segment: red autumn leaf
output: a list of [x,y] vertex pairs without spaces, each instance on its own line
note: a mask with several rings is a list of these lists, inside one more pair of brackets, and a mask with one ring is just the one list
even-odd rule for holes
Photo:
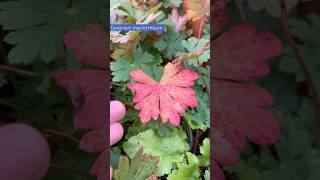
[[56,82],[67,90],[76,108],[77,112],[74,119],[74,123],[75,127],[82,129],[92,129],[100,127],[107,119],[106,111],[107,103],[106,90],[107,92],[106,81],[106,71],[94,70],[68,70],[57,73],[55,76]]
[[[272,106],[272,98],[267,92],[260,88],[252,85],[218,80],[213,80],[215,93],[214,100],[216,106],[215,121],[215,126],[225,135],[227,140],[236,148],[244,148],[247,137],[257,144],[270,144],[275,142],[279,136],[279,129],[277,120],[269,113],[262,109]],[[269,67],[265,61],[275,57],[281,53],[282,49],[281,43],[275,36],[270,33],[257,33],[253,25],[246,23],[240,23],[229,30],[214,41],[213,46],[215,50],[214,56],[215,60],[213,63],[216,69],[213,73],[215,78],[235,80],[246,80],[264,75],[269,72]]]
[[108,149],[105,150],[105,151],[101,153],[97,160],[95,162],[91,170],[91,174],[96,175],[98,177],[97,180],[106,180],[109,175],[109,169],[107,165],[107,153]]
[[[107,152],[106,148],[107,144],[107,132],[105,124],[107,119],[106,108],[108,104],[106,95],[107,89],[107,83],[106,81],[107,71],[101,70],[66,70],[57,73],[55,76],[56,82],[67,90],[76,109],[77,113],[74,118],[74,126],[81,129],[91,129],[82,139],[80,143],[80,148],[89,152],[102,152],[91,169],[91,174],[98,176],[98,180],[103,180],[107,179],[109,172],[107,165]],[[101,26],[89,25],[83,30],[74,30],[65,35],[65,39],[64,40],[67,47],[73,49],[74,56],[80,61],[84,63],[100,66],[98,67],[105,69],[106,65],[106,54],[107,42],[106,31]]]
[[192,25],[193,33],[195,37],[200,38],[202,35],[204,27],[206,23],[207,19],[210,15],[210,0],[185,0],[183,6],[184,11],[188,19],[188,20],[192,20]]
[[105,137],[108,137],[107,132],[106,126],[104,123],[102,126],[97,129],[92,130],[86,133],[82,138],[80,143],[79,148],[88,152],[101,152],[106,149],[107,145],[107,138]]
[[140,111],[139,115],[141,122],[145,123],[149,122],[151,117],[157,121],[159,114],[163,123],[168,122],[177,127],[180,123],[180,115],[184,113],[184,110],[188,107],[192,108],[197,106],[197,100],[195,96],[195,93],[190,87],[194,85],[194,81],[198,78],[197,74],[186,68],[182,70],[180,68],[180,64],[176,64],[168,63],[164,68],[163,75],[159,83],[154,80],[140,69],[131,72],[130,74],[134,80],[138,82],[137,84],[129,84],[128,87],[135,95],[133,100],[136,104],[135,108]]
[[277,141],[279,137],[279,126],[277,121],[272,114],[262,109],[272,106],[273,101],[271,95],[263,89],[253,85],[240,82],[234,82],[217,79],[246,80],[264,75],[269,72],[269,67],[265,61],[275,57],[281,53],[282,49],[281,42],[273,35],[269,33],[257,33],[254,27],[248,23],[240,23],[232,28],[227,32],[220,36],[213,44],[215,51],[214,55],[215,59],[213,63],[215,68],[213,81],[215,94],[214,98],[215,110],[215,127],[223,133],[225,137],[235,148],[240,149],[244,147],[246,142],[246,137],[255,143],[260,144],[271,144]]
[[91,64],[99,66],[105,69],[107,61],[106,59],[107,51],[107,35],[106,31],[102,27],[95,25],[87,25],[84,30],[74,30],[66,34],[64,38],[65,45],[69,48],[73,49],[73,54],[78,60],[88,64]]
[[216,68],[213,72],[215,78],[220,78],[225,79],[245,81],[251,78],[255,78],[260,77],[269,73],[269,68],[266,60],[272,59],[278,55],[282,52],[282,45],[280,40],[274,35],[270,33],[264,32],[257,32],[255,27],[251,23],[244,22],[236,25],[213,42],[213,50],[214,48],[213,59],[214,57],[213,66]]
[[227,140],[237,149],[242,149],[246,143],[246,138],[248,138],[256,144],[271,144],[277,141],[279,137],[279,127],[277,119],[270,113],[262,109],[272,106],[273,101],[271,95],[266,91],[258,86],[219,80],[213,80],[215,95],[213,98],[216,107],[214,111],[215,121],[215,128],[219,129],[224,135]]
[[[106,71],[92,70],[66,70],[56,74],[55,77],[58,84],[67,90],[77,110],[77,114],[75,117],[74,123],[75,127],[82,129],[91,129],[98,128],[107,119],[105,111],[105,107],[107,106],[106,97],[107,85],[106,79],[107,73]],[[80,61],[89,64],[98,65],[104,69],[106,66],[106,56],[107,40],[106,31],[101,26],[93,25],[88,25],[82,30],[73,30],[66,34],[64,40],[67,47],[73,49],[74,56]]]
[[[273,103],[272,96],[265,90],[251,83],[249,85],[248,80],[254,79],[269,74],[269,68],[266,61],[274,58],[282,52],[282,46],[281,42],[277,37],[270,33],[264,32],[257,32],[255,27],[246,21],[232,26],[227,32],[223,33],[214,40],[212,46],[214,50],[213,57],[213,77],[210,82],[213,83],[213,98],[214,110],[213,114],[214,120],[214,130],[215,137],[213,142],[216,147],[214,159],[217,164],[212,165],[214,169],[213,174],[214,179],[223,180],[225,179],[219,165],[224,165],[234,163],[236,150],[244,148],[247,138],[257,144],[263,144],[268,145],[276,142],[279,137],[279,125],[277,119],[269,112],[264,109],[271,107]],[[229,16],[224,10],[222,2],[222,6],[216,7],[213,16],[213,20],[216,25],[214,31],[215,35],[219,34],[228,22]]]

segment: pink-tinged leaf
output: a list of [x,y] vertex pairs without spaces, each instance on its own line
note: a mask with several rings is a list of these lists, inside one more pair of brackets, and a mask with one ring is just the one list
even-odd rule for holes
[[[107,150],[105,150],[107,145],[107,132],[105,124],[107,119],[107,114],[105,113],[107,105],[107,99],[106,94],[107,88],[107,84],[106,80],[107,72],[100,70],[65,70],[67,71],[58,72],[55,76],[56,82],[67,90],[75,107],[76,107],[77,113],[74,119],[74,126],[81,129],[93,129],[86,134],[82,139],[80,143],[80,148],[88,152],[99,152],[103,151],[92,167],[91,174],[98,176],[98,180],[106,180],[109,175],[109,171],[107,167]],[[107,56],[107,35],[105,30],[102,26],[87,25],[84,30],[74,30],[65,35],[64,41],[67,47],[73,49],[73,53],[76,58],[81,61],[88,64],[96,65],[105,69],[107,61],[106,54]]]
[[130,33],[127,33],[123,35],[124,34],[120,34],[120,32],[110,32],[110,40],[114,43],[118,43],[122,44],[124,43],[128,43],[130,39],[131,38]]
[[223,34],[217,39],[213,43],[213,48],[215,51],[213,54],[214,59],[213,62],[213,66],[216,68],[213,72],[215,78],[219,78],[226,79],[246,81],[247,80],[265,75],[269,73],[269,69],[268,65],[266,61],[267,60],[277,57],[282,51],[282,44],[280,40],[274,35],[270,33],[264,32],[257,32],[255,27],[249,23],[239,23],[233,27],[227,32]]
[[158,83],[154,80],[148,75],[141,70],[139,69],[135,71],[131,71],[130,75],[131,75],[134,80],[141,83],[149,85],[155,85]]
[[192,22],[193,36],[197,38],[201,38],[202,34],[203,34],[203,30],[207,20],[207,17],[202,17],[196,20],[193,20]]
[[104,123],[100,128],[92,130],[88,132],[82,137],[79,147],[81,149],[88,152],[101,152],[106,149],[107,145],[107,131],[106,127],[107,127]]
[[224,139],[223,134],[216,129],[213,129],[213,147],[216,147],[214,148],[213,148],[214,160],[219,164],[226,165],[230,165],[235,163],[237,159],[237,155],[236,151],[233,147],[228,141]]
[[220,167],[214,162],[213,161],[213,165],[212,169],[213,167],[212,176],[213,176],[212,179],[215,180],[225,180],[225,177]]
[[73,53],[76,58],[81,61],[88,64],[96,65],[100,67],[105,68],[107,64],[107,36],[106,31],[103,27],[95,25],[87,25],[84,30],[75,30],[71,31],[65,35],[64,39],[65,45],[69,48],[73,49]]
[[183,4],[183,8],[188,20],[192,20],[192,27],[193,33],[195,37],[199,38],[202,36],[204,27],[207,21],[210,16],[210,0],[185,0]]
[[170,15],[169,16],[174,23],[175,25],[175,31],[178,32],[182,31],[186,28],[187,18],[185,15],[181,16],[179,16],[177,8],[173,8]]
[[175,64],[169,63],[165,66],[163,75],[159,83],[154,80],[141,70],[139,69],[131,72],[130,74],[133,79],[138,83],[134,84],[129,84],[128,88],[133,92],[134,96],[133,100],[136,104],[135,108],[140,111],[139,116],[142,123],[146,123],[149,122],[151,117],[157,121],[159,114],[162,121],[164,123],[170,122],[169,123],[177,127],[180,123],[180,115],[184,113],[185,109],[188,107],[193,108],[197,106],[197,100],[195,96],[195,93],[190,87],[194,85],[194,82],[198,77],[196,73],[186,68],[181,70],[180,64]]
[[270,107],[273,103],[272,96],[265,90],[255,85],[240,83],[218,80],[213,80],[214,87],[213,92],[215,92],[215,96],[213,97],[214,105],[214,114],[215,122],[214,124],[215,128],[222,132],[225,139],[229,141],[233,146],[234,148],[243,149],[246,143],[246,138],[248,138],[252,141],[257,144],[269,145],[275,143],[279,137],[279,125],[277,120],[271,113],[264,110],[264,108]]
[[97,176],[97,180],[106,180],[110,172],[110,171],[107,164],[107,150],[108,152],[107,148],[105,151],[101,153],[97,160],[95,162],[91,170],[91,174]]
[[77,113],[74,119],[74,123],[75,127],[82,129],[94,129],[100,127],[107,119],[106,109],[107,105],[107,96],[106,98],[107,84],[106,79],[107,73],[106,71],[94,70],[68,70],[66,71],[58,72],[55,76],[56,82],[67,90],[77,111]]
[[[215,162],[219,163],[214,165],[214,179],[224,180],[223,172],[218,165],[231,164],[235,162],[236,158],[235,154],[237,149],[241,149],[245,147],[247,138],[256,144],[267,145],[274,144],[280,137],[278,120],[270,113],[264,109],[271,107],[273,103],[272,96],[265,90],[253,84],[247,84],[248,80],[260,77],[269,73],[269,68],[266,61],[276,57],[282,52],[282,46],[281,42],[277,37],[270,33],[262,32],[257,32],[255,27],[247,22],[242,22],[234,26],[226,32],[221,34],[213,43],[214,54],[213,65],[215,68],[213,72],[214,77],[211,82],[214,84],[213,89],[214,113],[213,111],[214,120],[215,148]],[[219,7],[214,8],[213,22],[216,28],[214,30],[215,36],[219,34],[227,24],[229,19],[228,13],[224,11],[224,3]]]

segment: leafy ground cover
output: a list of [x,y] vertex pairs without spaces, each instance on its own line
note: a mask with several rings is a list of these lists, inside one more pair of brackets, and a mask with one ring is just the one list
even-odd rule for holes
[[[311,180],[320,179],[319,126],[319,52],[318,48],[319,10],[309,7],[316,1],[290,0],[213,0],[151,0],[147,1],[133,0],[111,0],[109,8],[104,0],[89,1],[85,0],[21,0],[17,1],[0,1],[0,21],[3,40],[0,45],[1,54],[0,93],[0,114],[2,123],[21,122],[29,124],[36,128],[45,136],[51,150],[51,165],[44,179],[106,179],[110,173],[106,156],[110,153],[110,165],[114,168],[113,179],[122,180],[131,177],[136,180],[145,179],[206,179],[263,180],[278,179]],[[127,112],[121,123],[124,127],[124,138],[107,150],[107,136],[106,93],[110,89],[111,99],[117,99],[125,104]],[[123,23],[164,24],[167,29],[162,32],[110,32],[110,39],[107,39],[106,25],[109,12],[111,23]],[[110,62],[106,58],[108,44],[111,51]],[[111,75],[110,88],[106,81],[106,75]],[[210,160],[210,143],[214,156]],[[210,102],[214,113],[210,115]],[[213,55],[210,59],[210,47]],[[110,63],[110,69],[105,68]]]

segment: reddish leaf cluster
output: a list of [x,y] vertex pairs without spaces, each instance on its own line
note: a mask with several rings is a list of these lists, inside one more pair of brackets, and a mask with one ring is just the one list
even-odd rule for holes
[[140,69],[131,72],[131,77],[139,83],[133,84],[129,84],[128,87],[135,95],[132,101],[138,104],[134,107],[138,110],[140,110],[139,114],[141,122],[146,123],[150,121],[151,117],[157,121],[159,114],[163,123],[167,123],[168,122],[174,126],[178,126],[180,123],[180,117],[184,112],[187,107],[193,108],[197,106],[197,100],[195,96],[195,92],[190,87],[194,85],[194,81],[198,78],[198,75],[194,72],[187,68],[181,70],[179,62],[175,64],[169,63],[164,67],[163,75],[159,83],[154,80]]
[[247,22],[241,22],[235,25],[225,32],[221,33],[227,23],[228,25],[229,16],[222,6],[218,6],[213,13],[214,29],[214,35],[222,34],[213,41],[213,74],[214,78],[210,81],[213,85],[213,104],[214,110],[213,119],[214,133],[213,146],[217,148],[213,150],[215,155],[214,159],[216,163],[212,164],[214,169],[213,174],[214,179],[220,180],[225,179],[223,174],[218,165],[233,164],[236,160],[236,151],[245,147],[247,138],[256,144],[265,145],[275,143],[279,137],[279,125],[277,119],[269,112],[264,110],[273,104],[272,96],[265,90],[260,87],[249,82],[249,80],[263,76],[269,73],[269,68],[266,61],[274,58],[282,52],[282,46],[281,42],[277,37],[270,33],[264,32],[257,32],[255,26]]
[[[80,143],[80,148],[88,152],[102,152],[98,159],[96,161],[92,168],[91,173],[98,176],[98,180],[103,180],[107,179],[109,171],[107,169],[107,137],[107,117],[106,113],[107,101],[106,93],[107,89],[107,84],[106,80],[107,72],[104,70],[65,70],[60,72],[55,75],[56,82],[67,90],[77,111],[74,121],[75,128],[90,130],[85,134]],[[87,25],[84,30],[74,30],[65,35],[65,43],[67,47],[72,49],[75,57],[82,62],[100,67],[102,69],[106,68],[106,53],[107,38],[106,32],[101,26]]]
[[171,19],[175,24],[175,31],[178,32],[182,31],[186,28],[187,18],[185,15],[181,16],[180,17],[177,9],[177,8],[172,8],[171,14],[169,16]]
[[[214,151],[213,178],[218,180],[225,179],[219,165],[231,164],[236,161],[236,152],[244,147],[247,139],[257,144],[271,144],[277,141],[279,137],[279,128],[278,123],[274,116],[264,109],[272,106],[273,100],[271,96],[268,92],[256,85],[249,83],[249,80],[263,76],[269,73],[269,68],[266,60],[272,59],[279,55],[282,51],[282,45],[279,39],[270,33],[262,32],[257,32],[255,27],[251,24],[247,22],[242,22],[233,26],[226,33],[221,33],[229,19],[229,14],[221,7],[215,9],[213,18],[215,26],[214,31],[215,35],[222,34],[213,42],[214,56],[212,62],[214,67],[213,72],[214,78],[210,81],[213,85],[214,100],[213,104],[214,110],[214,136],[213,143],[215,148]],[[75,127],[83,129],[92,129],[83,138],[79,147],[89,152],[99,152],[104,151],[98,159],[92,169],[92,173],[97,175],[102,179],[107,177],[106,164],[106,142],[104,124],[107,118],[105,113],[107,84],[105,76],[107,72],[103,70],[67,70],[59,73],[56,76],[57,83],[67,89],[78,112],[75,118]],[[94,26],[88,26],[83,30],[78,30],[68,33],[65,38],[66,45],[74,50],[75,57],[85,63],[97,65],[104,68],[105,60],[106,35],[103,28]]]

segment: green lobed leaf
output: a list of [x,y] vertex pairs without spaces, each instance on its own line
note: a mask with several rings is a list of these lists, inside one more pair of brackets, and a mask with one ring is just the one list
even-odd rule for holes
[[[284,53],[280,60],[279,67],[280,70],[286,73],[291,74],[295,74],[296,80],[297,82],[301,82],[304,81],[304,75],[300,68],[300,67],[296,60],[292,50],[291,50],[289,46],[285,46],[287,47],[284,47]],[[306,66],[308,70],[314,78],[318,70],[317,66],[320,64],[317,58],[319,56],[319,52],[317,52],[317,50],[309,48],[305,45],[306,46],[300,46],[299,49],[303,57],[304,57]]]
[[200,175],[199,162],[198,158],[193,154],[189,152],[186,153],[188,164],[184,163],[178,163],[177,165],[178,169],[172,171],[172,173],[168,175],[168,180],[176,180],[181,179],[186,180],[184,179],[193,180],[198,180]]
[[3,11],[0,11],[0,24],[2,24],[4,29],[11,30],[22,29],[31,26],[45,24],[51,21],[51,19],[63,12],[66,8],[62,0],[54,0],[56,1],[48,0],[21,0],[19,1],[7,1],[0,3],[0,9]]
[[130,76],[130,72],[136,69],[141,68],[142,68],[143,65],[150,63],[152,63],[154,58],[153,55],[152,55],[147,52],[143,52],[141,48],[138,48],[134,53],[132,59],[129,59],[123,56],[117,59],[116,60],[116,61],[110,63],[110,68],[112,72],[113,79],[112,80],[113,82],[128,81]]
[[197,119],[193,118],[192,114],[189,112],[191,111],[187,112],[183,114],[184,120],[186,120],[191,129],[200,129],[204,131],[207,129],[207,128],[204,123],[203,123]]
[[159,51],[164,51],[164,55],[167,59],[171,59],[177,56],[178,52],[183,52],[184,50],[183,46],[182,45],[182,40],[179,33],[178,33],[174,31],[170,31],[167,33],[163,34],[160,38],[154,45]]
[[121,149],[118,147],[112,147],[110,150],[110,166],[113,167],[114,170],[118,165],[119,163],[119,159],[121,154]]
[[277,156],[279,160],[277,160],[270,154],[266,152],[262,153],[261,162],[261,166],[267,168],[261,174],[261,179],[266,180],[272,178],[276,180],[292,180],[309,179],[307,178],[318,174],[320,171],[320,155],[319,151],[311,147],[311,141],[309,136],[307,132],[302,130],[297,130],[293,128],[289,130],[289,131],[287,136],[282,136],[279,143],[275,145]]
[[6,2],[0,3],[0,7],[2,10],[0,12],[0,24],[4,26],[5,29],[16,30],[16,31],[11,32],[5,37],[4,41],[8,43],[16,46],[9,52],[8,57],[10,63],[17,64],[29,64],[39,57],[45,62],[49,62],[61,56],[64,51],[64,44],[63,39],[66,32],[73,29],[80,28],[89,23],[99,23],[99,8],[104,6],[105,2],[101,0],[96,1],[76,0],[72,2],[72,7],[68,8],[65,6],[65,2],[62,0],[50,1],[52,0],[21,0],[16,2]]
[[194,52],[204,48],[209,42],[209,40],[201,38],[202,39],[198,39],[194,37],[190,37],[192,38],[188,38],[187,40],[183,40],[182,43],[183,47],[187,49],[190,52]]
[[187,60],[188,64],[192,65],[197,66],[197,61],[201,64],[208,61],[210,58],[210,50],[207,48],[204,47],[209,43],[209,40],[204,38],[198,39],[194,37],[192,37],[188,39],[183,41],[182,42],[183,47],[190,53],[198,53],[198,51],[203,50],[203,53],[200,55],[196,55],[188,57],[187,56]]
[[[307,20],[308,21],[296,18],[291,18],[289,22],[293,34],[298,40],[302,42],[299,48],[305,63],[307,69],[311,75],[314,82],[318,91],[320,91],[320,84],[317,80],[320,76],[319,66],[320,64],[318,60],[319,58],[320,52],[319,50],[320,44],[318,40],[320,38],[319,34],[320,26],[319,16],[311,14],[307,16]],[[280,62],[279,67],[280,70],[286,73],[295,74],[296,80],[300,82],[304,81],[304,75],[297,61],[296,60],[292,50],[288,46],[283,50],[285,50]]]
[[[208,66],[204,67],[200,67],[201,74],[202,74],[206,83],[209,87],[208,86],[210,92],[210,67]],[[201,77],[196,81],[197,84],[203,87],[205,87],[205,85]]]
[[[236,174],[239,180],[260,180],[260,173],[257,168],[258,158],[254,157],[253,157],[246,161],[245,161],[241,159],[235,164],[231,166],[226,166],[228,167],[224,168],[227,172]],[[250,165],[250,161],[254,161],[254,163],[251,163]],[[255,165],[252,165],[253,164]]]
[[129,176],[131,180],[143,180],[151,176],[156,172],[158,163],[159,163],[159,157],[149,156],[151,155],[144,154],[143,149],[144,148],[140,148],[135,154],[131,160],[131,161],[125,156],[121,156],[119,160],[119,164],[118,167],[119,168],[114,171],[114,179],[117,180],[127,180]]
[[186,136],[185,132],[180,128],[178,129],[174,129],[170,136],[161,136],[154,130],[150,129],[128,139],[128,141],[124,143],[123,148],[126,153],[129,157],[133,157],[134,153],[138,151],[139,148],[143,147],[145,152],[154,156],[159,156],[160,160],[159,167],[157,173],[158,176],[161,176],[165,174],[169,174],[169,173],[172,168],[172,164],[175,163],[182,162],[185,152],[189,150],[188,144],[185,140]]
[[151,77],[157,81],[159,82],[162,76],[164,68],[162,67],[164,66],[158,66],[154,64],[152,65],[144,66],[143,65],[142,70],[145,72]]
[[320,29],[320,24],[319,15],[311,14],[310,14],[306,16],[306,19],[290,18],[289,21],[289,26],[290,24],[292,34],[301,41],[306,42],[309,48],[314,48],[318,49],[320,46],[320,44],[318,40],[320,37],[319,33]]
[[206,180],[210,180],[210,168],[206,170],[205,171],[204,179]]
[[203,131],[207,130],[207,128],[210,128],[210,112],[208,98],[209,100],[208,94],[204,94],[202,95],[198,95],[198,105],[196,108],[186,112],[183,116],[186,121],[187,121],[189,126],[193,129],[200,129]]
[[43,76],[41,82],[41,84],[37,87],[37,91],[42,94],[47,94],[48,92],[48,90],[51,86],[51,74],[47,74]]
[[205,138],[203,141],[201,146],[200,147],[200,151],[201,155],[199,156],[199,160],[200,166],[204,166],[206,167],[210,165],[210,140],[209,138]]

